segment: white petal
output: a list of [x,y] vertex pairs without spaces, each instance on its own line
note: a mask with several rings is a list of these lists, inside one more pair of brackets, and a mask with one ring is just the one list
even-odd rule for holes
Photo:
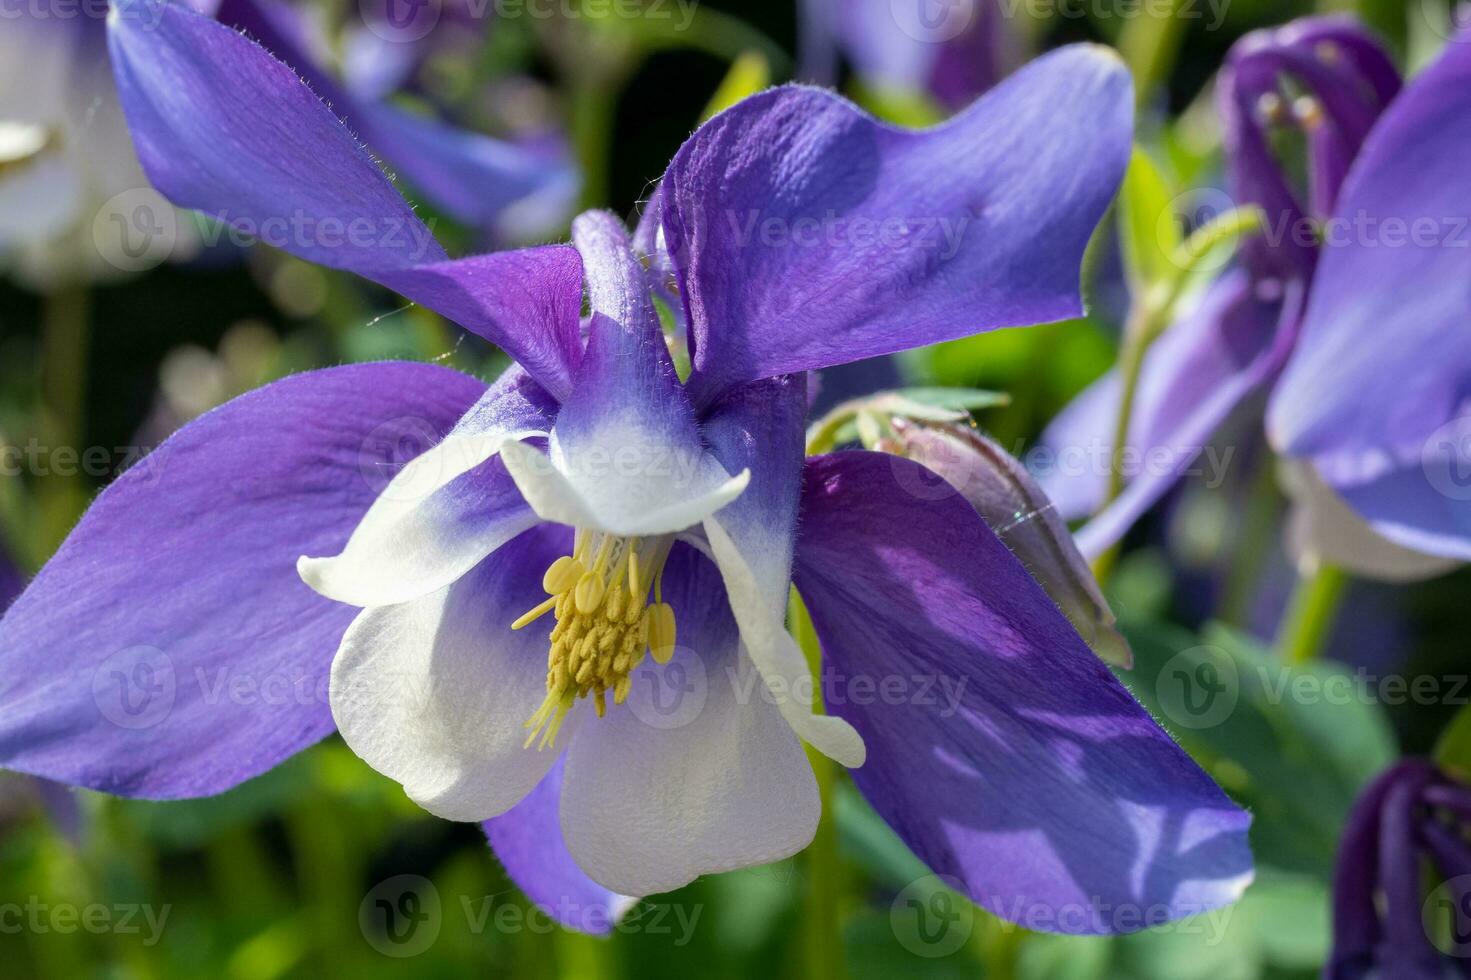
[[388,484],[364,517],[341,554],[331,558],[301,558],[297,572],[312,589],[329,598],[361,607],[388,605],[425,596],[455,581],[503,544],[539,522],[504,473],[482,471],[458,483],[457,479],[492,459],[507,442],[542,434],[530,430],[508,433],[453,434],[411,462]]
[[[378,771],[401,783],[408,795],[430,812],[449,820],[480,821],[507,811],[535,787],[557,758],[558,751],[522,748],[528,734],[523,725],[544,700],[546,630],[510,631],[511,620],[540,597],[539,575],[526,571],[557,549],[525,547],[519,542],[450,587],[417,601],[365,610],[351,625],[332,664],[330,697],[334,720],[350,748]],[[579,712],[575,710],[562,729],[560,746],[574,734]]]
[[597,883],[622,894],[648,895],[676,889],[702,875],[767,863],[789,857],[812,841],[820,815],[820,800],[812,771],[799,742],[771,705],[759,696],[740,699],[719,661],[733,662],[734,656],[719,657],[707,668],[689,663],[699,657],[685,649],[669,664],[709,679],[702,707],[675,727],[652,713],[651,688],[639,674],[660,668],[649,662],[634,672],[634,692],[624,705],[611,706],[605,719],[588,719],[568,748],[560,818],[568,849],[580,867]]
[[[731,478],[712,457],[705,455],[698,460],[695,473],[685,476],[671,472],[670,480],[662,484],[657,480],[626,480],[604,474],[602,478],[592,473],[568,475],[547,455],[519,442],[502,447],[504,462],[528,503],[542,520],[583,528],[590,528],[624,536],[639,536],[679,532],[697,524],[739,496],[750,481],[749,469]],[[607,465],[617,467],[616,460]]]
[[[826,756],[851,769],[861,766],[867,753],[862,738],[849,723],[837,717],[813,713],[814,682],[805,657],[785,627],[783,618],[788,578],[785,572],[773,566],[764,569],[766,582],[719,521],[712,516],[703,522],[715,559],[724,580],[731,608],[739,628],[744,647],[778,702],[782,716],[799,736]],[[769,549],[751,548],[753,553],[779,553],[775,545]]]
[[1286,549],[1297,567],[1323,562],[1342,568],[1358,576],[1390,582],[1414,582],[1448,573],[1460,565],[1458,561],[1410,550],[1377,534],[1318,474],[1309,462],[1288,459],[1281,466],[1281,479],[1294,501],[1286,531]]

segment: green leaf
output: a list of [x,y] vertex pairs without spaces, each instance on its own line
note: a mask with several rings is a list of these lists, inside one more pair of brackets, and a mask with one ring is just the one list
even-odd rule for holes
[[911,387],[899,389],[894,393],[911,402],[956,411],[970,412],[1009,405],[1011,399],[1009,394],[985,389],[940,387]]
[[1208,626],[1199,637],[1178,627],[1127,621],[1122,627],[1135,652],[1136,668],[1120,676],[1134,693],[1233,796],[1253,811],[1252,845],[1259,861],[1328,879],[1343,822],[1360,788],[1398,756],[1392,732],[1372,687],[1340,664],[1324,660],[1289,668],[1251,639],[1219,625]]
[[1433,755],[1435,760],[1442,768],[1458,770],[1465,775],[1471,775],[1471,705],[1461,709],[1442,733],[1436,744]]
[[1172,195],[1164,177],[1147,152],[1136,146],[1125,176],[1118,205],[1119,223],[1124,266],[1132,292],[1141,296],[1156,284],[1179,273],[1173,263],[1173,256],[1182,243],[1181,231],[1170,204]]
[[1018,956],[1017,973],[1018,980],[1106,980],[1110,975],[1110,966],[1114,949],[1113,938],[1106,936],[1082,936],[1038,933],[1025,938]]
[[1268,867],[1237,904],[1118,939],[1115,974],[1146,980],[1217,980],[1221,978],[1248,980],[1262,976],[1265,967],[1292,970],[1316,970],[1326,958],[1330,946],[1329,893],[1327,886],[1308,877],[1285,874]]
[[844,854],[852,859],[878,881],[891,888],[898,890],[932,873],[851,785],[841,782],[834,791],[834,818],[837,822],[840,846]]

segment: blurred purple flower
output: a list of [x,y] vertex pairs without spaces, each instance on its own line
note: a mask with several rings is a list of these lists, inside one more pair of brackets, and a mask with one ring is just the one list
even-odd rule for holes
[[[306,10],[283,0],[218,0],[215,18],[243,32],[292,67],[365,144],[429,201],[461,222],[488,234],[493,242],[517,241],[543,234],[564,222],[573,210],[580,184],[566,139],[554,132],[535,133],[516,141],[499,140],[397,106],[381,91],[384,78],[363,81],[360,87],[343,83],[322,67],[325,42],[313,34]],[[390,74],[395,81],[408,79],[409,65]],[[425,42],[440,37],[437,26],[425,35]],[[367,76],[360,52],[356,73]],[[416,9],[439,10],[437,2]],[[374,48],[382,56],[395,49]]]
[[[1462,160],[1471,140],[1471,37],[1460,39],[1400,95],[1396,70],[1374,40],[1347,20],[1314,18],[1244,38],[1233,48],[1218,84],[1230,181],[1237,203],[1260,205],[1267,213],[1267,231],[1244,246],[1241,267],[1224,274],[1147,355],[1129,441],[1144,456],[1159,454],[1079,536],[1084,553],[1097,554],[1113,544],[1179,477],[1230,414],[1266,387],[1274,392],[1269,430],[1280,451],[1309,459],[1320,478],[1381,536],[1401,547],[1461,560],[1471,556],[1471,494],[1459,493],[1456,465],[1468,462],[1454,418],[1471,386],[1471,350],[1462,328],[1471,310],[1471,232],[1466,232],[1471,196]],[[1106,461],[1118,396],[1118,378],[1111,373],[1082,395],[1049,429],[1044,441],[1058,454],[1097,447]],[[1084,474],[1055,469],[1043,484],[1069,517],[1084,516],[1101,502],[1107,466]],[[1271,147],[1284,128],[1297,131],[1307,143],[1307,188],[1296,190]],[[1459,241],[1377,238],[1425,221],[1464,232]],[[1380,550],[1339,548],[1334,558],[1365,574],[1380,574]],[[1416,562],[1397,554],[1389,565],[1399,574]]]
[[[190,256],[199,246],[189,229],[174,230],[147,209],[153,207],[121,111],[107,53],[103,0],[78,4],[39,0],[16,7],[0,36],[0,255],[21,278],[45,288],[69,281],[103,278],[148,267],[131,249],[139,236],[178,257]],[[380,95],[360,95],[323,68],[325,43],[313,34],[305,11],[275,0],[219,0],[213,12],[221,22],[250,34],[297,70],[352,130],[431,202],[458,220],[498,240],[532,237],[559,226],[571,212],[579,183],[564,138],[541,131],[515,143],[499,140],[401,109]],[[157,18],[156,4],[116,4],[117,13],[147,28]],[[129,237],[116,255],[108,238],[115,232]]]
[[958,0],[939,4],[926,0],[801,0],[801,74],[805,79],[829,86],[837,81],[839,56],[845,56],[865,83],[881,91],[926,94],[951,111],[964,107],[1022,64],[1027,59],[1027,43],[998,0]]
[[[1471,952],[1471,848],[1465,836],[1471,825],[1471,787],[1441,772],[1429,761],[1408,758],[1383,773],[1362,792],[1351,813],[1340,845],[1334,884],[1334,947],[1323,974],[1326,980],[1363,980],[1376,976],[1408,980],[1435,980],[1465,973],[1463,956]],[[1425,869],[1432,868],[1438,885],[1426,900],[1422,882]],[[1455,960],[1442,955],[1442,951],[1454,953]]]
[[[1127,72],[1102,50],[1081,46],[1041,59],[946,126],[918,133],[889,129],[824,91],[789,86],[750,98],[702,127],[675,155],[659,191],[659,232],[688,322],[694,369],[684,384],[675,373],[642,267],[617,219],[594,211],[574,222],[574,244],[452,260],[416,230],[397,245],[300,241],[296,255],[370,276],[499,344],[519,362],[491,386],[437,365],[379,363],[307,372],[243,396],[187,425],[164,445],[162,467],[129,470],[103,494],[0,625],[0,763],[126,796],[173,798],[218,793],[338,729],[356,752],[436,815],[485,822],[501,860],[530,896],[570,926],[606,931],[631,896],[671,889],[704,874],[777,860],[805,846],[818,826],[820,797],[801,742],[855,769],[855,782],[918,856],[996,913],[1065,932],[1112,932],[1234,901],[1253,874],[1243,814],[1126,692],[967,501],[908,459],[860,451],[803,460],[807,371],[962,334],[1077,315],[1080,258],[1128,159],[1130,98]],[[110,36],[125,106],[148,176],[179,204],[264,219],[286,214],[394,224],[416,220],[362,150],[285,65],[220,25],[171,6],[151,32],[115,19]],[[814,713],[810,668],[782,622],[794,580],[822,638],[825,715]],[[977,223],[950,251],[920,233],[929,218]],[[578,324],[585,286],[591,319]]]

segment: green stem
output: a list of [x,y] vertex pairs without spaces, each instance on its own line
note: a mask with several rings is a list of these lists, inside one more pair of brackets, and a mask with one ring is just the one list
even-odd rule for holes
[[[821,803],[821,818],[814,840],[805,853],[808,883],[803,920],[804,980],[841,980],[846,974],[840,907],[843,883],[836,824],[833,815],[833,797],[837,774],[835,763],[809,747],[808,754],[817,782]],[[820,646],[807,611],[794,589],[790,603],[790,616],[793,634],[806,655],[818,693],[821,679]],[[820,694],[815,692],[814,710],[820,710]]]
[[[1174,274],[1136,298],[1125,328],[1118,364],[1122,388],[1113,431],[1113,447],[1107,488],[1099,513],[1119,497],[1124,487],[1123,465],[1128,447],[1128,439],[1144,361],[1149,349],[1173,321],[1177,306],[1203,263],[1221,246],[1260,231],[1264,215],[1258,207],[1247,206],[1224,213],[1195,231],[1175,251],[1171,258]],[[1101,586],[1105,584],[1119,556],[1121,544],[1116,544],[1094,560],[1093,571]]]
[[85,408],[85,369],[88,353],[89,292],[83,287],[61,288],[47,297],[43,317],[42,355],[43,363],[42,396],[47,411],[58,436],[75,440]]
[[[84,286],[61,288],[47,297],[43,315],[41,349],[41,399],[45,426],[53,451],[53,461],[60,458],[53,450],[65,447],[81,457],[86,405],[86,384],[90,342],[90,294]],[[84,509],[89,493],[79,474],[74,472],[59,476],[53,472],[46,477],[40,502],[42,518],[39,530],[41,537],[33,551],[49,556]]]
[[[1128,440],[1150,331],[1148,322],[1141,322],[1137,328],[1132,321],[1125,333],[1125,339],[1120,351],[1118,368],[1121,378],[1121,393],[1114,424],[1108,482],[1100,512],[1120,496],[1124,488],[1124,468],[1129,445]],[[1116,564],[1121,551],[1121,542],[1114,544],[1096,558],[1091,568],[1100,586],[1106,584]],[[1146,305],[1138,319],[1144,321],[1151,316]]]
[[572,93],[571,136],[582,175],[581,208],[606,206],[609,197],[611,148],[614,118],[616,114],[616,86],[600,78],[588,77],[575,80]]
[[1300,578],[1290,599],[1277,642],[1277,650],[1284,663],[1299,665],[1314,661],[1322,652],[1348,584],[1348,576],[1338,567],[1321,564],[1315,571]]

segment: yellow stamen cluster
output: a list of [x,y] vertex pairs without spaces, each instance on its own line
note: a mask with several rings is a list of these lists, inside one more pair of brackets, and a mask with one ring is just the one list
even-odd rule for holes
[[[556,624],[551,632],[545,700],[524,726],[532,730],[526,742],[527,748],[541,735],[538,749],[551,745],[576,700],[592,695],[599,718],[607,712],[607,692],[612,691],[614,704],[622,704],[630,692],[632,671],[649,651],[662,664],[672,657],[675,644],[675,622],[672,608],[662,601],[662,571],[671,543],[663,538],[649,541],[579,530],[573,554],[558,558],[546,571],[542,584],[549,598],[516,620],[511,629],[520,629],[554,611]],[[655,602],[647,602],[651,580]]]

